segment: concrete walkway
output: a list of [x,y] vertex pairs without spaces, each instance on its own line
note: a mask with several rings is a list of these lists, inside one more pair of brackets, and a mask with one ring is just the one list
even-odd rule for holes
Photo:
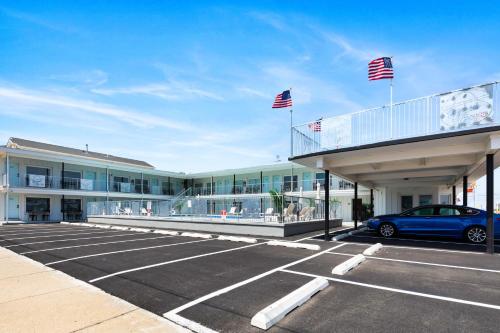
[[0,247],[0,332],[134,332],[173,332],[184,333],[188,331],[160,317],[120,299],[110,295],[88,284],[8,250]]

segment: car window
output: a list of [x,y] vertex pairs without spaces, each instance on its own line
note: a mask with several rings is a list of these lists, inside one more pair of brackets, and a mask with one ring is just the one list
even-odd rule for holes
[[416,209],[408,213],[407,215],[416,216],[430,216],[434,215],[434,207],[426,207],[422,208]]
[[475,215],[479,214],[479,211],[475,209],[469,208],[466,208],[462,209],[462,215]]
[[442,216],[456,216],[460,215],[460,211],[457,209],[449,207],[442,207],[440,208],[439,209],[439,215]]

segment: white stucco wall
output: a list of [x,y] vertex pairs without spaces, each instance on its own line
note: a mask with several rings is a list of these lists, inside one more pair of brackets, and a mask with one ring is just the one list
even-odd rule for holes
[[439,186],[433,187],[385,187],[385,197],[386,201],[385,206],[385,211],[383,214],[401,213],[401,196],[413,196],[413,207],[420,206],[419,199],[419,195],[432,195],[432,204],[439,204]]

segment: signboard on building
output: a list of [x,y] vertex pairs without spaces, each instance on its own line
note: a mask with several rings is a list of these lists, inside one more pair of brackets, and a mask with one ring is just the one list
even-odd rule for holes
[[87,190],[92,191],[93,189],[93,180],[89,179],[80,179],[80,189],[83,190]]
[[46,186],[46,176],[42,175],[29,174],[28,179],[28,186],[32,187],[36,187],[45,188]]
[[448,131],[471,127],[487,125],[493,123],[493,85],[484,85],[441,95],[439,100],[440,122],[440,129],[443,131]]

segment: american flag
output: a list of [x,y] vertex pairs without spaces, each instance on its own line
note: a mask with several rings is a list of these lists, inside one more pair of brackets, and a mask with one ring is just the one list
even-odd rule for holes
[[389,57],[382,57],[371,61],[368,66],[368,79],[371,80],[389,79],[393,79],[394,73],[391,58]]
[[321,121],[319,120],[308,124],[309,129],[314,132],[321,132]]
[[286,90],[281,93],[277,95],[274,102],[272,106],[272,108],[281,108],[292,107],[292,100],[290,90]]

